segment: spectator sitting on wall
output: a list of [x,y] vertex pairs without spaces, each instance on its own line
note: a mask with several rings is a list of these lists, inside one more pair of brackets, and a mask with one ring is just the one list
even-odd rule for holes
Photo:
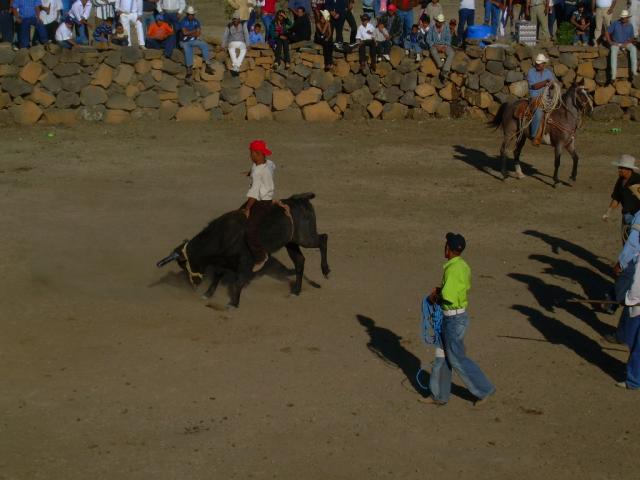
[[201,24],[195,17],[196,10],[190,5],[185,11],[186,15],[182,20],[180,24],[180,45],[183,49],[187,73],[186,78],[191,80],[194,56],[193,48],[198,48],[201,52],[204,61],[206,66],[205,68],[207,73],[213,73],[208,43],[200,39],[201,33]]
[[252,31],[249,32],[249,45],[265,44],[265,36],[262,30],[262,26],[260,23],[256,23],[253,27]]
[[[435,25],[430,28],[427,39],[431,55],[436,64],[441,70],[440,76],[443,80],[448,76],[455,53],[451,45],[451,33],[447,24],[445,24],[445,17],[441,13],[435,20]],[[446,60],[444,61],[440,58],[444,53]]]
[[309,41],[311,38],[311,26],[310,19],[305,10],[304,7],[297,7],[293,24],[289,32],[289,41],[292,43],[303,41]]
[[74,22],[75,26],[78,44],[88,44],[89,40],[89,36],[88,23],[91,16],[92,5],[89,0],[76,0],[71,6],[69,13],[69,15]]
[[576,34],[574,42],[579,45],[587,45],[590,40],[590,35],[591,19],[585,10],[585,6],[584,3],[580,2],[571,17],[571,22],[574,26],[576,30]]
[[626,10],[622,10],[619,20],[613,22],[605,32],[606,39],[610,46],[610,79],[611,83],[615,82],[617,75],[617,66],[618,54],[621,50],[628,53],[630,62],[629,71],[633,82],[637,73],[637,49],[633,42],[635,35],[633,27],[629,21],[631,14]]
[[[391,46],[391,42],[389,33],[385,27],[385,25],[380,19],[377,24],[376,28],[374,32],[374,39],[376,42],[376,46],[377,54],[382,56],[385,60],[390,61],[390,57],[389,55]],[[380,57],[377,58],[380,60]]]
[[128,36],[122,24],[118,22],[116,26],[115,32],[111,39],[111,43],[115,45],[122,46],[128,46],[129,40]]
[[111,38],[113,34],[113,18],[107,18],[99,25],[95,29],[93,33],[93,38],[94,44],[97,44],[101,46],[107,46],[110,42]]
[[246,54],[248,44],[250,43],[246,22],[241,22],[239,12],[236,11],[232,16],[232,20],[225,29],[222,43],[222,47],[228,49],[230,59],[232,66],[232,74],[237,75],[240,70]]
[[61,48],[66,49],[70,49],[74,47],[77,43],[76,38],[74,31],[74,23],[72,19],[67,16],[64,20],[58,27],[55,34],[55,38],[56,42]]
[[322,46],[324,61],[324,70],[329,71],[333,66],[333,32],[330,21],[330,13],[326,10],[322,10],[317,16],[314,41]]
[[377,59],[376,52],[376,43],[374,39],[374,28],[370,22],[370,18],[368,14],[363,14],[361,17],[361,24],[358,28],[356,34],[356,40],[358,44],[359,52],[360,71],[363,72],[366,66],[367,57],[366,54],[366,47],[369,46],[370,70],[375,72]]
[[146,35],[146,47],[154,49],[163,49],[165,58],[171,58],[173,51],[176,46],[176,37],[174,29],[172,25],[166,21],[164,15],[159,13],[156,13],[154,22],[149,25]]
[[268,35],[269,40],[275,53],[275,68],[279,67],[284,56],[285,68],[289,68],[290,64],[290,56],[288,32],[291,27],[291,21],[289,20],[285,11],[279,10],[276,15],[273,23],[271,23]]
[[390,36],[392,44],[397,45],[402,45],[403,43],[402,32],[403,34],[403,26],[402,19],[398,16],[397,12],[397,8],[393,3],[387,7],[387,13],[383,15],[381,20],[385,26]]
[[416,63],[417,62],[421,61],[421,56],[422,50],[421,45],[423,41],[422,37],[419,31],[419,26],[415,23],[408,35],[406,35],[404,43],[405,53],[408,55],[415,54]]

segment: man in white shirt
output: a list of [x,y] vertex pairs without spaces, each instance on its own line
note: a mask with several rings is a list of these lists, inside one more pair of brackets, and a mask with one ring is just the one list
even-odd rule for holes
[[370,66],[371,71],[375,71],[376,67],[376,44],[374,39],[375,29],[370,22],[370,16],[365,13],[361,16],[361,24],[358,28],[356,34],[356,41],[359,46],[359,60],[361,73],[366,68],[366,47],[369,46]]
[[70,49],[76,44],[76,40],[75,35],[73,30],[74,26],[74,22],[70,17],[66,17],[64,21],[58,27],[55,33],[55,39],[58,45],[63,48]]
[[186,7],[186,3],[185,0],[158,0],[156,7],[157,11],[163,14],[165,21],[172,25],[176,33],[179,29],[179,22],[180,18],[183,14]]
[[251,160],[253,164],[250,174],[250,188],[246,195],[248,199],[241,210],[248,219],[246,230],[247,243],[253,255],[255,263],[253,269],[254,273],[258,271],[264,266],[268,258],[266,253],[260,242],[260,225],[272,207],[275,188],[273,177],[273,171],[276,166],[265,158],[273,153],[267,147],[265,142],[261,140],[254,140],[249,147]]
[[595,21],[594,42],[598,42],[603,33],[603,26],[606,31],[611,24],[613,12],[616,4],[616,0],[592,0],[592,12],[595,12]]
[[73,20],[76,27],[77,37],[77,43],[82,44],[87,44],[89,40],[88,23],[91,13],[92,3],[88,0],[76,0],[73,4],[69,12],[69,15]]
[[41,0],[41,8],[39,17],[47,32],[48,39],[54,39],[61,17],[62,5],[62,0]]
[[143,9],[143,0],[116,0],[116,12],[118,12],[120,16],[119,20],[123,27],[124,31],[128,38],[128,45],[132,47],[131,24],[135,25],[137,36],[138,44],[143,50],[145,47],[144,30],[142,21]]

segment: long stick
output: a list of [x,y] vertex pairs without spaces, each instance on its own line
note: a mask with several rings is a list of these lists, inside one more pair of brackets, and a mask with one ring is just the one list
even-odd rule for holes
[[605,300],[585,299],[569,299],[564,301],[567,303],[590,304],[616,305],[621,305],[621,302],[613,300]]

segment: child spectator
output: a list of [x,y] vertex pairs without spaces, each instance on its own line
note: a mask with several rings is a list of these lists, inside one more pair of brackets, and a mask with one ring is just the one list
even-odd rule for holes
[[123,25],[119,22],[116,26],[116,30],[112,37],[111,42],[115,45],[124,46],[128,46],[128,35],[125,33]]
[[56,42],[60,47],[65,49],[69,49],[73,48],[76,44],[76,38],[74,32],[74,22],[71,18],[67,16],[64,20],[58,27],[55,34],[55,38]]
[[574,43],[581,45],[587,45],[589,42],[591,21],[589,16],[586,12],[584,3],[580,2],[577,6],[577,9],[573,13],[571,17],[571,23],[575,26],[576,32]]
[[404,45],[405,49],[405,53],[408,55],[415,53],[416,62],[421,61],[421,57],[422,49],[420,45],[423,43],[423,39],[419,32],[419,27],[417,24],[413,24],[410,32],[405,36]]
[[265,37],[262,28],[261,24],[257,23],[253,26],[253,30],[249,34],[249,45],[261,44],[265,44]]
[[451,32],[452,38],[452,44],[456,46],[459,44],[459,38],[457,35],[457,29],[458,31],[457,24],[457,20],[453,19],[450,19],[449,24],[449,28]]
[[110,41],[113,34],[113,18],[107,18],[99,25],[95,29],[93,33],[93,37],[94,43],[100,44],[100,46],[104,46],[108,45]]
[[382,20],[378,20],[377,27],[374,32],[374,38],[377,47],[377,51],[385,60],[390,61],[390,57],[389,54],[391,46],[391,39],[389,33],[385,27],[385,25]]
[[366,66],[367,57],[366,54],[366,47],[369,46],[370,70],[375,72],[377,59],[376,50],[376,43],[374,39],[375,28],[369,23],[370,19],[369,15],[365,13],[366,14],[361,15],[361,25],[358,27],[356,35],[356,40],[358,44],[360,69],[360,72],[363,72]]

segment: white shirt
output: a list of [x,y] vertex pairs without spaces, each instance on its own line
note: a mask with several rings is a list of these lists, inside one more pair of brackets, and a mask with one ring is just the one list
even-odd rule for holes
[[74,34],[71,28],[69,28],[63,21],[58,27],[55,34],[55,40],[59,42],[69,40],[74,38]]
[[69,12],[69,16],[70,16],[75,20],[79,22],[81,20],[88,20],[90,16],[91,12],[92,5],[90,1],[87,1],[86,5],[82,4],[81,0],[76,0],[73,4]]
[[61,0],[42,0],[41,5],[43,8],[50,7],[49,13],[46,12],[46,10],[40,10],[40,18],[43,24],[47,25],[53,22],[58,20],[60,12],[63,8]]
[[624,301],[625,305],[630,306],[630,316],[633,317],[640,315],[640,261],[637,261],[636,263],[633,280],[630,289],[626,292]]
[[259,165],[253,165],[251,169],[251,175],[250,188],[247,193],[247,197],[254,198],[259,201],[268,200],[272,200],[274,195],[275,187],[273,179],[273,174],[275,170],[275,164],[268,159],[266,163]]
[[181,15],[184,11],[186,7],[185,0],[159,0],[156,7],[158,12],[169,11],[177,11]]
[[136,13],[140,16],[142,16],[143,10],[142,11],[143,5],[143,0],[116,0],[116,11],[119,11],[123,13]]
[[357,30],[356,39],[363,41],[369,40],[373,40],[374,30],[373,25],[369,22],[366,26],[360,25]]
[[459,9],[468,9],[475,10],[475,0],[461,0]]
[[596,8],[610,8],[612,4],[612,0],[596,0]]

